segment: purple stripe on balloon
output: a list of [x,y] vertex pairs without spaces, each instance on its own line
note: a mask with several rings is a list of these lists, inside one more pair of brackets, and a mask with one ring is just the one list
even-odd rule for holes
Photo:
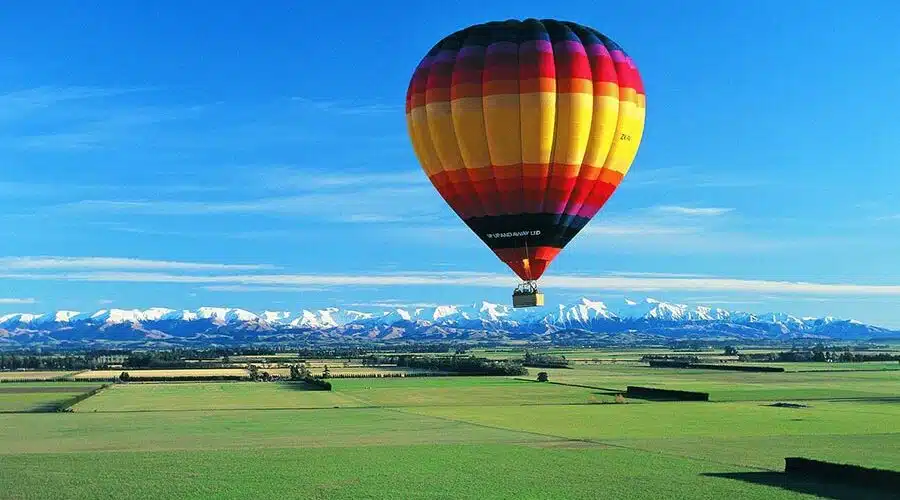
[[420,62],[416,69],[416,72],[428,69],[432,65],[434,57],[432,56],[425,56]]
[[562,201],[545,202],[543,209],[544,212],[556,215],[562,215],[565,211],[567,200],[560,200]]
[[513,42],[498,42],[490,44],[487,48],[487,54],[506,53],[512,53],[514,54],[518,52],[518,45]]
[[[594,216],[599,211],[601,207],[594,204],[584,203],[577,211],[577,216],[590,218]],[[576,214],[569,214],[572,215],[576,215]]]
[[612,58],[614,62],[621,63],[622,63],[626,62],[628,58],[622,51],[618,50],[615,50],[610,52]]
[[594,56],[606,57],[610,57],[610,53],[606,46],[601,43],[594,43],[585,46],[587,54]]
[[566,40],[555,43],[553,47],[555,52],[576,53],[586,54],[584,46],[579,42],[570,40]]
[[457,59],[470,58],[482,58],[485,52],[485,47],[481,46],[466,46],[460,49],[458,54]]
[[553,48],[551,42],[544,40],[533,40],[524,42],[519,45],[519,50],[523,52],[540,52],[553,53]]
[[454,62],[457,56],[457,50],[442,50],[435,56],[434,64],[445,63],[450,63]]

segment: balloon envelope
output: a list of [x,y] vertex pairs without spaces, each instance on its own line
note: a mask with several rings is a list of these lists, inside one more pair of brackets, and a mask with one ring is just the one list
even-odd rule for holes
[[555,257],[606,203],[629,169],[639,147],[644,127],[646,103],[641,77],[633,61],[620,46],[596,30],[572,22],[530,19],[488,23],[471,26],[443,38],[426,54],[414,72],[407,92],[406,111],[409,135],[422,168],[445,201],[480,239],[523,280],[538,280]]

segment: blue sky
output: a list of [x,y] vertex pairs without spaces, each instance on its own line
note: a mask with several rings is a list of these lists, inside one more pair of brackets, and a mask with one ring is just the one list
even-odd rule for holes
[[550,304],[589,297],[647,296],[754,311],[785,311],[803,315],[838,315],[900,328],[900,210],[896,200],[900,98],[890,91],[900,83],[900,11],[890,2],[857,2],[852,10],[837,2],[794,1],[647,3],[645,13],[630,3],[562,2],[381,2],[376,13],[355,2],[168,2],[108,1],[100,7],[61,0],[13,3],[0,14],[0,312],[219,305],[292,310],[329,305],[507,302],[516,278],[446,207],[420,170],[406,135],[403,101],[410,73],[434,41],[472,23],[515,17],[555,17],[589,24],[617,40],[638,62],[648,93],[647,129],[634,167],[610,202],[553,264],[543,280]]

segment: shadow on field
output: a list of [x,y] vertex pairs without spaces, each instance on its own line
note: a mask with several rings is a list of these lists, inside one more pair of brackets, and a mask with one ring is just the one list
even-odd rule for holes
[[837,500],[861,500],[865,499],[878,500],[899,498],[896,494],[874,489],[865,488],[837,483],[829,483],[789,476],[783,472],[773,472],[746,472],[724,473],[704,473],[703,476],[729,479],[776,487],[786,490]]
[[279,387],[291,390],[307,392],[324,392],[321,388],[309,383],[301,381],[281,381],[279,382],[275,382]]

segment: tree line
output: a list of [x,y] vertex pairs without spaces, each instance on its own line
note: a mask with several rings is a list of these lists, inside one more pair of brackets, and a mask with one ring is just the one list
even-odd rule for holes
[[478,375],[517,376],[527,375],[528,371],[520,362],[512,361],[501,361],[462,355],[440,356],[395,355],[377,355],[373,354],[362,358],[362,365],[367,366],[394,365],[401,367]]
[[546,368],[569,368],[569,362],[565,356],[557,356],[549,354],[534,354],[529,351],[526,351],[522,364],[528,366]]
[[900,361],[900,355],[893,355],[889,353],[855,353],[848,349],[832,350],[820,348],[815,348],[807,350],[794,350],[775,353],[749,354],[739,354],[739,360],[744,361],[769,362],[836,362],[840,363],[851,362]]
[[326,365],[325,370],[324,377],[317,377],[312,375],[305,363],[298,365],[291,365],[290,370],[290,379],[293,381],[300,381],[305,383],[313,388],[321,390],[331,391],[332,387],[331,383],[323,379],[327,378],[328,370]]

